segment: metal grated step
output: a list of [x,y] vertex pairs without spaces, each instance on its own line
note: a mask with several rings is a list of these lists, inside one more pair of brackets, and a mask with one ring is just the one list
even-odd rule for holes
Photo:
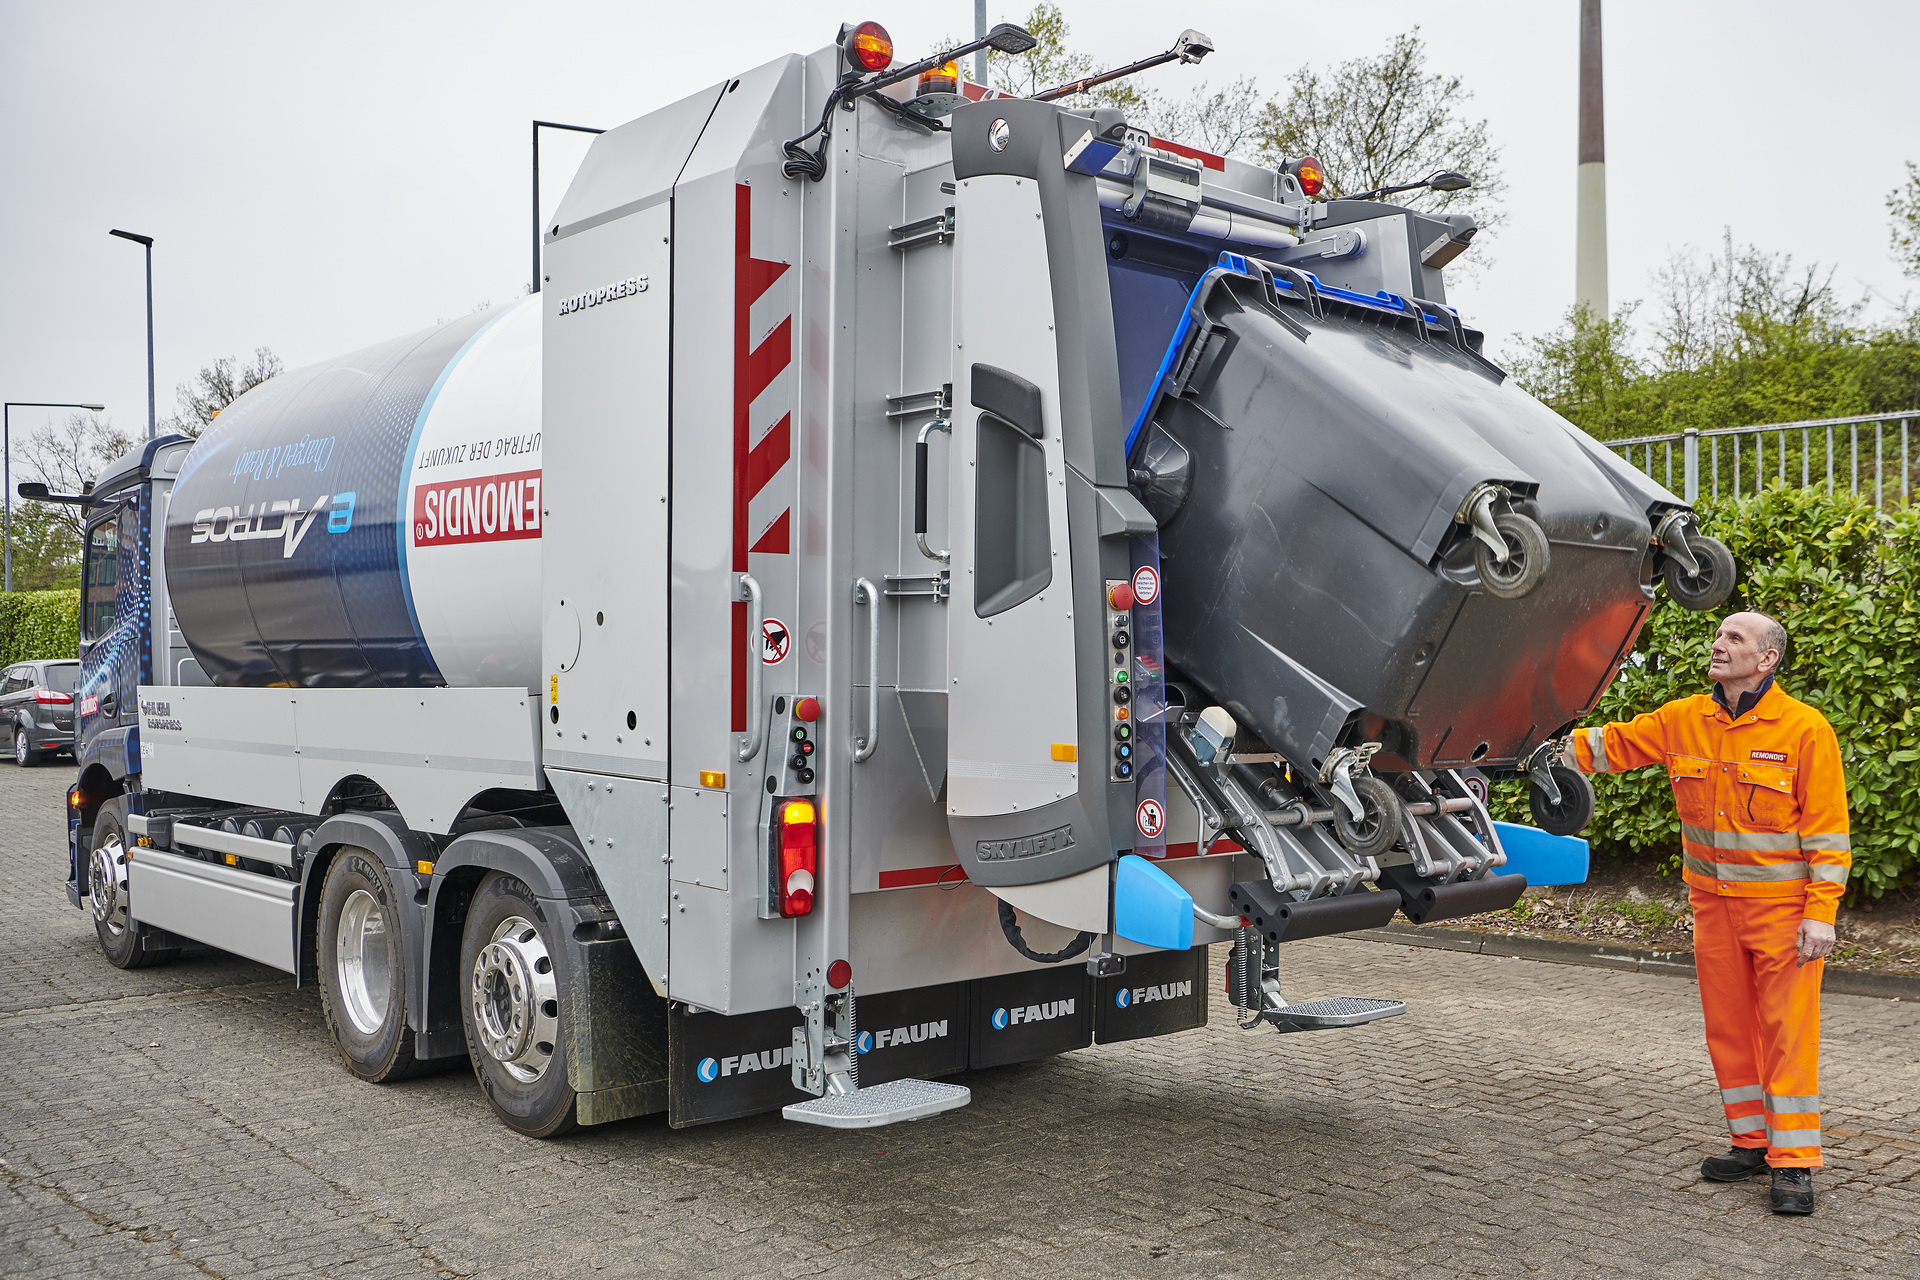
[[1267,1011],[1265,1015],[1269,1020],[1303,1030],[1326,1029],[1353,1026],[1404,1014],[1407,1008],[1403,1001],[1341,996],[1314,1000]]
[[917,1079],[902,1079],[859,1089],[853,1093],[827,1096],[785,1106],[782,1113],[785,1119],[833,1128],[848,1129],[877,1127],[923,1118],[970,1104],[971,1096],[969,1087]]

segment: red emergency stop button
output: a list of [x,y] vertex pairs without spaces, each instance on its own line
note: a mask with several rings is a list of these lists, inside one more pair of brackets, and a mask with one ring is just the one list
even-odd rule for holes
[[1131,609],[1135,602],[1135,596],[1131,584],[1123,582],[1111,587],[1109,591],[1109,600],[1112,608],[1119,611],[1126,611]]
[[813,722],[817,720],[820,714],[821,708],[819,701],[812,697],[805,697],[800,699],[795,703],[794,714],[800,721]]

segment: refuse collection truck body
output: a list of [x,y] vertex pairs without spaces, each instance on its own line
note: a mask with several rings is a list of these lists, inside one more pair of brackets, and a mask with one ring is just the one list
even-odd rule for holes
[[[784,1107],[793,1119],[858,1126],[926,1116],[966,1100],[939,1076],[1202,1025],[1208,1013],[1207,943],[1233,941],[1228,997],[1248,1026],[1324,1030],[1402,1012],[1394,1000],[1287,1000],[1278,983],[1285,941],[1507,904],[1522,889],[1465,766],[1510,773],[1598,700],[1670,566],[1686,508],[1511,385],[1445,300],[1440,267],[1467,244],[1472,225],[1373,201],[1315,201],[1298,177],[1154,141],[1111,112],[981,93],[946,117],[920,115],[908,82],[831,105],[848,66],[839,47],[774,61],[597,137],[546,233],[541,291],[521,302],[277,377],[242,396],[197,440],[163,439],[122,461],[87,494],[78,778],[70,796],[70,900],[91,910],[108,957],[131,967],[207,943],[319,983],[330,1033],[351,1070],[374,1082],[467,1058],[504,1121],[534,1135],[663,1109],[676,1126]],[[790,143],[826,114],[817,167]]]

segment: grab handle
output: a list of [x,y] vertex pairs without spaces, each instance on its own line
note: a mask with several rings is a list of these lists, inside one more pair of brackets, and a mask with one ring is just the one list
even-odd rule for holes
[[764,744],[765,726],[761,708],[763,697],[764,664],[761,659],[761,650],[765,643],[763,598],[760,587],[751,575],[742,572],[736,581],[736,599],[746,602],[748,610],[747,638],[744,655],[747,690],[745,702],[746,732],[741,735],[737,756],[741,762],[750,761],[758,754]]
[[867,730],[864,736],[855,734],[852,739],[852,758],[855,763],[863,762],[871,757],[877,745],[879,709],[879,663],[881,622],[880,615],[880,594],[874,584],[863,577],[856,580],[854,598],[856,605],[864,603],[868,606],[870,619],[868,651],[868,668],[869,684],[867,712]]
[[936,430],[951,433],[952,427],[951,420],[946,418],[935,418],[923,425],[918,434],[915,449],[915,505],[914,528],[919,549],[927,558],[945,564],[951,561],[950,550],[935,550],[930,547],[927,538],[927,507],[929,456],[929,435]]

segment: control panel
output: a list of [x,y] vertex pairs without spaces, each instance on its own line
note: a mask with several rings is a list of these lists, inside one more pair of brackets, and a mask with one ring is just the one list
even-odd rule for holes
[[1109,777],[1111,781],[1130,780],[1135,772],[1135,749],[1132,707],[1134,692],[1130,677],[1132,634],[1133,588],[1128,580],[1109,580],[1106,584],[1106,627],[1110,712]]

